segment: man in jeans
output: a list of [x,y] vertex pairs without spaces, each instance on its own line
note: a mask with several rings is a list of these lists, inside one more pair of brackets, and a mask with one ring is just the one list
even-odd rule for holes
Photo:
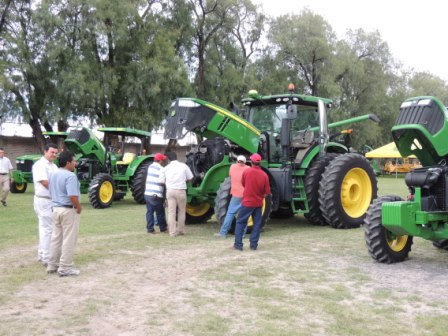
[[241,206],[243,195],[244,188],[242,184],[242,177],[244,170],[251,168],[246,165],[246,158],[241,155],[237,157],[237,162],[231,166],[229,170],[229,174],[231,182],[231,199],[227,211],[226,215],[219,232],[214,234],[217,237],[226,238],[228,232],[235,216],[238,212]]
[[75,249],[79,230],[80,216],[82,210],[80,202],[80,184],[76,176],[73,172],[76,166],[76,161],[74,155],[71,151],[65,150],[59,156],[58,162],[60,168],[50,176],[49,182],[52,200],[53,213],[52,217],[54,226],[51,239],[50,250],[50,256],[47,269],[47,273],[53,273],[58,272],[60,277],[69,276],[76,276],[80,274],[79,270],[73,268],[73,262]]
[[164,185],[159,182],[161,172],[165,164],[166,156],[160,153],[156,153],[154,156],[154,162],[148,167],[145,191],[145,198],[147,209],[146,216],[147,228],[147,232],[153,234],[157,233],[154,228],[155,222],[154,217],[154,213],[156,214],[160,232],[167,232],[167,228],[164,205]]
[[262,208],[265,197],[271,193],[269,183],[269,179],[266,173],[261,169],[260,165],[262,158],[258,153],[253,153],[250,158],[252,165],[251,169],[244,170],[242,178],[242,184],[244,188],[242,205],[239,211],[238,218],[236,224],[234,249],[242,251],[243,247],[243,233],[247,226],[248,219],[252,214],[253,220],[253,225],[250,237],[250,250],[257,250],[261,230]]

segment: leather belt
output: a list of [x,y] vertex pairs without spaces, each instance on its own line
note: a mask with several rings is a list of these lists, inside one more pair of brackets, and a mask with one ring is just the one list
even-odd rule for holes
[[8,173],[0,173],[0,175],[8,175]]
[[35,195],[35,197],[40,198],[48,199],[51,200],[51,197],[49,196],[45,196]]
[[75,206],[71,205],[60,205],[58,206],[53,206],[57,208],[57,207],[68,208],[75,208]]

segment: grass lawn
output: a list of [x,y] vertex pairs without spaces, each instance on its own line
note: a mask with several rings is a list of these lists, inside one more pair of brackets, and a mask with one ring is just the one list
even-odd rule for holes
[[[31,188],[24,194],[9,194],[8,208],[0,208],[0,335],[318,335],[383,335],[393,333],[399,335],[446,335],[448,331],[448,315],[443,297],[448,296],[447,275],[447,252],[434,248],[430,242],[416,239],[408,261],[393,265],[385,265],[372,261],[364,244],[363,229],[341,230],[309,225],[301,215],[287,220],[270,220],[261,236],[259,250],[238,252],[230,249],[234,238],[218,239],[212,236],[219,228],[214,219],[205,224],[187,226],[187,236],[171,238],[166,235],[146,235],[145,230],[145,207],[137,204],[128,196],[108,209],[96,210],[89,205],[85,194],[82,199],[83,211],[75,261],[81,272],[80,277],[62,278],[47,274],[37,262],[37,222],[32,207],[33,194]],[[379,195],[394,194],[407,197],[404,179],[394,177],[379,177]]]

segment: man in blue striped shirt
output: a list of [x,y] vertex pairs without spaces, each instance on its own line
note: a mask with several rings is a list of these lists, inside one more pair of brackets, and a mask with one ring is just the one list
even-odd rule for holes
[[158,233],[154,229],[154,212],[156,215],[158,224],[161,232],[167,232],[167,226],[164,205],[164,184],[159,182],[159,179],[161,171],[166,162],[166,156],[160,153],[156,153],[154,156],[154,162],[148,167],[145,192],[145,199],[147,207],[146,217],[147,227],[147,233],[154,234]]

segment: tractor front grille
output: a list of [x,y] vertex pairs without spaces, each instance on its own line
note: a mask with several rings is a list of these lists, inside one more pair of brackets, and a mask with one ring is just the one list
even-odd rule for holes
[[81,144],[84,144],[88,142],[91,138],[89,133],[86,129],[82,128],[84,129],[77,129],[70,131],[70,132],[67,137],[67,139],[73,139],[77,141]]
[[25,160],[25,161],[20,163],[18,162],[16,163],[17,169],[23,172],[30,172],[32,171],[32,167],[34,163],[34,161],[30,160]]
[[417,101],[410,102],[406,104],[400,108],[400,112],[395,124],[398,125],[412,125],[419,124],[423,126],[433,135],[439,131],[443,127],[445,119],[444,113],[436,103],[432,99],[429,104],[420,104],[421,100],[415,100]]

